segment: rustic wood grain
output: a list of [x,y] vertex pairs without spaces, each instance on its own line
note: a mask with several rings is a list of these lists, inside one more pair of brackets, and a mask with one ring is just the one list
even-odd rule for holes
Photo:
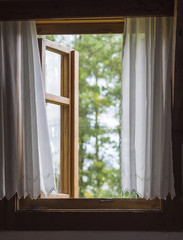
[[47,103],[48,102],[53,104],[62,105],[69,105],[70,103],[70,99],[65,97],[53,95],[54,94],[45,93],[45,98]]
[[20,1],[1,1],[0,14],[0,20],[25,20],[29,19],[62,18],[88,17],[94,17],[127,16],[173,16],[173,12],[174,0],[110,0],[98,0],[86,1],[82,0],[74,1],[76,0],[44,1],[35,1],[37,2],[18,0]]
[[58,24],[52,23],[46,24],[41,24],[37,23],[36,25],[38,34],[42,35],[49,34],[83,34],[110,33],[117,34],[123,33],[124,25],[124,23],[123,22],[119,23],[118,22],[116,23],[71,23],[66,23],[68,24],[62,23],[56,23]]
[[78,167],[79,167],[78,163],[79,151],[78,153],[79,143],[79,55],[77,51],[72,51],[71,54],[71,99],[72,103],[71,122],[72,122],[71,129],[72,129],[71,136],[71,142],[72,140],[71,149],[71,158],[72,174],[71,172],[72,180],[72,197],[77,198],[79,189],[78,182],[78,177],[79,171]]

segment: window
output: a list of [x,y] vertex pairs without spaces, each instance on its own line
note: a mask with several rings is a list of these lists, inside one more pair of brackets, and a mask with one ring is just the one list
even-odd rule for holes
[[[169,199],[165,201],[159,201],[158,198],[152,201],[148,201],[144,199],[90,199],[68,198],[63,198],[65,193],[65,197],[67,197],[68,191],[62,191],[61,189],[62,198],[48,199],[43,197],[36,200],[32,200],[28,198],[19,200],[13,199],[10,201],[4,201],[6,208],[5,208],[7,219],[5,226],[10,229],[23,230],[127,230],[136,229],[140,230],[149,229],[153,230],[162,229],[169,229],[169,225],[164,227],[163,221],[172,222],[170,214],[172,203]],[[77,61],[75,61],[77,53],[72,51],[66,54],[63,50],[59,52],[57,49],[57,54],[62,57],[63,55],[68,57],[69,53],[71,57],[70,68],[72,65],[73,69],[71,72],[71,79],[76,79],[77,73]],[[62,95],[52,101],[54,93],[53,91],[51,96],[47,95],[49,103],[58,106],[63,104],[65,98],[70,98],[66,95]],[[75,88],[71,88],[71,95],[70,104],[75,99],[77,91],[73,92]],[[46,30],[49,25],[43,23],[44,34],[47,34]],[[53,45],[47,48],[51,53],[55,51]],[[95,31],[94,30],[90,33],[104,32],[99,29]],[[72,146],[77,145],[77,144],[72,137]],[[41,48],[41,58],[43,58],[44,51]],[[161,214],[162,206],[162,202],[163,202],[163,208],[165,212]],[[39,40],[42,47],[45,44]],[[75,28],[75,23],[70,30],[72,33],[72,28]],[[112,28],[108,29],[109,34],[110,33]],[[74,130],[76,126],[70,127]],[[73,154],[74,150],[71,150],[71,154]],[[72,197],[72,187],[70,191]],[[69,171],[72,171],[72,165]],[[71,123],[72,121],[73,115],[71,118]],[[78,24],[79,26],[83,24]]]
[[[61,108],[61,117],[58,117],[61,121],[60,139],[65,139],[60,143],[61,154],[57,156],[61,158],[60,177],[62,184],[60,185],[58,179],[57,184],[59,192],[57,199],[44,199],[42,195],[40,199],[33,201],[29,199],[19,201],[19,210],[34,210],[38,211],[40,208],[55,211],[58,209],[61,211],[125,211],[161,211],[161,202],[157,199],[151,201],[143,199],[106,199],[83,199],[77,198],[78,194],[78,112],[78,56],[77,52],[69,48],[47,40],[39,39],[40,53],[42,64],[45,88],[47,106],[48,112],[50,108],[58,107]],[[60,31],[63,33],[61,29],[70,24],[65,22],[58,23],[53,26],[47,23],[43,22],[38,24],[38,32],[41,33],[47,34]],[[46,65],[46,61],[49,61],[49,55],[51,60],[51,55],[60,59],[57,75],[53,77],[51,81],[49,76],[46,73],[45,66],[49,68],[49,64]],[[91,33],[111,32],[110,28],[104,32],[103,27],[100,32],[101,26],[110,27],[106,23],[113,20],[100,19],[98,24],[96,19],[94,22],[86,20],[96,28],[92,28]],[[88,29],[81,24],[83,20],[78,24],[79,20],[78,20],[70,25],[70,33],[77,31],[84,33],[84,28],[88,34]],[[123,23],[123,19],[115,19],[113,23],[115,27],[115,24]],[[53,78],[56,83],[56,78],[58,78],[58,86],[54,89]],[[54,129],[51,129],[51,119],[50,121],[50,134],[54,134]],[[55,65],[52,57],[51,64]],[[115,33],[117,32],[114,26]],[[122,30],[120,27],[120,34]],[[55,25],[55,31],[53,28]]]
[[[49,211],[41,210],[42,206],[41,203],[45,204],[46,198],[39,202],[39,209],[33,211],[25,202],[23,207],[29,211],[21,210],[19,203],[13,199],[9,201],[2,200],[0,204],[1,219],[0,220],[0,228],[4,230],[106,230],[131,231],[135,230],[146,231],[176,231],[182,229],[182,219],[181,189],[182,185],[181,180],[181,155],[180,151],[182,122],[180,117],[182,96],[180,92],[181,82],[180,66],[177,65],[175,73],[176,77],[176,82],[174,91],[175,99],[175,104],[173,110],[173,134],[174,162],[176,181],[176,188],[178,195],[174,201],[167,200],[163,202],[163,212],[153,212],[139,213],[137,209],[136,212],[109,212],[105,210],[100,212],[84,212],[80,213],[72,211],[65,213],[55,207],[55,211]],[[39,19],[54,18],[55,22],[51,21],[44,22],[38,21],[37,24],[38,34],[59,34],[60,30],[64,33],[83,33],[87,31],[91,33],[102,32],[112,32],[116,28],[116,32],[121,32],[123,23],[113,23],[114,16],[144,16],[174,16],[173,4],[173,0],[168,3],[164,1],[149,1],[147,5],[142,4],[138,1],[134,1],[129,4],[128,2],[113,1],[115,2],[107,1],[103,2],[97,1],[84,4],[81,2],[71,1],[72,8],[68,8],[67,2],[47,2],[37,1],[35,5],[31,2],[24,4],[20,1],[16,3],[2,2],[1,7],[1,16],[2,20],[33,19]],[[69,17],[83,17],[85,16],[94,17],[95,21],[100,16],[110,16],[108,23],[96,28],[93,24],[85,24],[83,19],[83,24],[79,22],[76,25],[72,20],[72,24],[65,24],[66,22],[59,23],[60,18],[66,18],[67,22]],[[180,48],[181,40],[178,36],[176,55],[176,62],[181,62],[182,58]],[[180,25],[181,14],[178,14],[178,26],[180,29]],[[53,209],[49,200],[47,209]],[[175,20],[177,17],[176,8],[175,8]],[[35,205],[35,200],[30,203]],[[142,202],[138,202],[139,208]],[[176,37],[176,30],[173,35]],[[93,28],[93,32],[88,30]],[[86,205],[83,201],[82,206]]]
[[58,193],[57,198],[66,198],[77,197],[78,193],[78,147],[77,149],[78,142],[78,74],[77,70],[78,66],[78,53],[75,51],[69,48],[45,39],[39,38],[39,42],[41,61],[44,82],[46,106],[48,119],[49,133],[54,167],[56,176],[56,185]]

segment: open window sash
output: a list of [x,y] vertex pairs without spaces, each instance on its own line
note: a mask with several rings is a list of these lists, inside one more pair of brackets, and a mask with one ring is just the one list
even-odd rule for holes
[[[39,45],[41,62],[45,93],[45,99],[47,106],[47,115],[49,128],[49,132],[52,150],[52,155],[55,173],[55,177],[58,193],[56,198],[76,198],[78,195],[78,52],[62,45],[39,37],[38,41]],[[54,111],[56,116],[54,119]],[[44,198],[44,195],[40,196]]]

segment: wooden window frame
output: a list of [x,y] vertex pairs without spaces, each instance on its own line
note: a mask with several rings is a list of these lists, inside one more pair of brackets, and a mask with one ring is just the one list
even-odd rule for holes
[[[41,64],[42,68],[43,82],[45,87],[46,68],[46,51],[54,52],[60,55],[61,59],[61,68],[60,85],[61,87],[60,92],[60,96],[46,92],[46,88],[44,87],[45,91],[45,99],[46,103],[50,103],[55,104],[61,106],[61,125],[60,127],[61,131],[60,135],[61,139],[61,144],[60,148],[61,150],[60,173],[61,177],[60,181],[59,192],[55,198],[76,198],[78,195],[78,185],[76,184],[78,181],[78,149],[74,146],[78,144],[78,130],[77,126],[78,120],[78,94],[78,75],[74,72],[78,65],[78,52],[70,48],[64,46],[55,42],[50,41],[46,39],[40,38],[38,40],[40,55]],[[72,151],[75,148],[74,154],[72,154]],[[44,197],[43,193],[40,197]]]
[[36,21],[37,31],[38,35],[61,34],[66,34],[64,35],[70,34],[74,35],[75,34],[97,34],[102,33],[100,34],[111,33],[123,33],[124,25],[124,18],[120,17],[100,17],[96,18],[68,18],[64,19],[42,20],[38,20]]
[[[69,207],[66,199],[49,199],[50,206],[48,204],[47,199],[30,200],[22,202],[15,197],[8,201],[5,198],[1,203],[0,207],[4,206],[3,214],[5,221],[3,224],[5,230],[81,230],[152,230],[160,231],[169,230],[175,230],[180,228],[180,219],[181,217],[180,212],[176,206],[180,206],[179,201],[172,201],[169,195],[166,201],[160,201],[160,208],[152,210],[151,203],[143,199],[138,200],[138,206],[144,202],[148,203],[150,205],[146,209],[142,209],[135,207],[128,207],[120,209],[119,201],[117,206],[113,201],[113,208],[111,209],[108,205],[114,200],[102,199],[95,199],[95,204],[89,209],[87,203],[83,205],[83,200],[87,202],[94,201],[90,199],[69,199],[72,203]],[[107,206],[105,209],[100,207],[101,203]],[[104,33],[101,28],[98,33]],[[134,206],[136,199],[132,199]],[[176,144],[176,138],[173,143]],[[110,29],[109,33],[113,33]],[[39,202],[38,206],[36,202]],[[63,207],[64,203],[66,207]],[[73,25],[73,27],[77,25]]]
[[[20,200],[18,204],[19,207],[18,210],[24,211],[28,210],[39,211],[41,205],[41,210],[54,211],[67,211],[65,212],[74,211],[82,212],[87,211],[120,211],[153,211],[157,212],[162,210],[162,205],[160,200],[156,199],[153,200],[137,199],[77,199],[76,188],[78,193],[78,176],[76,176],[77,168],[72,169],[73,164],[75,167],[78,163],[78,140],[76,140],[76,133],[78,138],[78,129],[76,132],[72,132],[74,128],[71,128],[72,135],[71,137],[72,145],[70,154],[76,154],[71,160],[71,171],[63,166],[61,167],[62,175],[65,175],[65,171],[67,171],[67,179],[62,179],[63,183],[68,181],[65,191],[66,195],[57,195],[65,199],[44,199],[44,201],[40,199],[33,201],[27,198],[26,200]],[[67,28],[68,24],[71,24],[69,30],[70,34],[76,33],[76,30],[85,34],[102,33],[104,28],[100,29],[101,24],[106,25],[106,29],[111,26],[109,23],[115,24],[113,26],[120,24],[121,28],[116,29],[114,26],[114,32],[113,32],[111,28],[108,28],[108,34],[112,32],[114,33],[123,33],[124,18],[116,18],[112,19],[104,18],[102,19],[83,19],[61,20],[53,21],[53,23],[49,21],[37,21],[37,28],[41,31],[38,33],[50,34],[57,33],[66,34],[62,30]],[[60,46],[56,43],[52,43],[51,41],[47,40],[43,40],[39,40],[40,53],[43,71],[43,78],[45,78],[45,50],[48,49],[57,52],[64,51],[64,47]],[[68,101],[74,97],[75,99],[73,102],[77,108],[77,114],[74,109],[71,114],[76,114],[75,120],[72,119],[72,124],[75,124],[76,128],[78,128],[78,105],[78,95],[76,96],[78,89],[78,83],[76,83],[77,87],[72,87],[73,91],[72,94],[69,90],[69,98],[66,100]],[[46,101],[58,103],[60,97],[46,94]],[[71,69],[74,67],[76,69],[70,71],[75,73],[75,76],[71,76],[73,84],[77,78],[77,82],[78,80],[78,72],[76,73],[78,67],[76,64],[72,64]],[[66,47],[64,52],[72,53],[72,50]],[[50,24],[52,27],[52,32],[50,33]],[[74,175],[71,180],[72,172]],[[65,96],[63,91],[61,95]],[[73,190],[71,194],[70,188]],[[76,61],[73,58],[73,63]],[[75,139],[75,143],[74,144],[73,139]],[[83,32],[85,28],[86,32]],[[67,165],[69,167],[69,161]],[[57,49],[61,48],[60,51]],[[92,25],[92,28],[89,26]],[[75,199],[68,199],[73,198]],[[71,105],[72,108],[72,102]]]

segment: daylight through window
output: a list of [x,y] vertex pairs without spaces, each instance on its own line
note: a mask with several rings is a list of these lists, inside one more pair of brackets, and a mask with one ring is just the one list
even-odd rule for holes
[[[54,35],[40,36],[49,40],[71,48],[79,52],[79,137],[78,141],[79,147],[78,182],[78,198],[121,198],[121,172],[120,168],[121,162],[121,153],[120,149],[121,137],[121,68],[122,48],[123,34],[91,34],[89,35]],[[70,175],[62,169],[67,161],[62,153],[62,144],[64,137],[62,133],[63,121],[61,106],[56,103],[47,101],[47,112],[52,154],[53,159],[56,183],[58,192],[69,194],[61,189],[62,182],[69,180],[64,177],[65,174]],[[61,96],[62,88],[62,75],[63,73],[62,54],[50,48],[47,47],[45,61],[45,92],[57,96]],[[129,197],[127,193],[124,197]],[[135,194],[130,197],[136,197]]]

